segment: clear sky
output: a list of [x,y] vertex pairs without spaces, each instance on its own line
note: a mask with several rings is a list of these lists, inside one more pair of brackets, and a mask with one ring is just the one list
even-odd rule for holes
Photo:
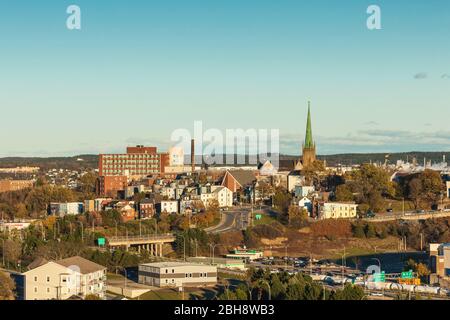
[[[0,0],[0,156],[49,156],[122,151],[128,145],[140,143],[168,148],[171,131],[180,128],[192,129],[194,120],[202,120],[206,128],[280,128],[282,152],[297,155],[304,137],[308,99],[312,104],[313,130],[320,154],[352,152],[385,152],[423,150],[450,151],[450,2],[446,0],[397,0],[393,1],[333,0],[302,1],[298,0],[126,0],[53,0]],[[71,31],[66,28],[67,8],[72,3],[81,7],[83,29]],[[371,4],[380,5],[382,15],[382,30],[371,31],[366,28],[367,8]]]

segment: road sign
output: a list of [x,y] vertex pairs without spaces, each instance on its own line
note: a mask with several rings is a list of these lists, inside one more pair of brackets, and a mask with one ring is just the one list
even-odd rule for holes
[[398,280],[399,284],[414,285],[419,285],[421,284],[421,280],[418,278],[412,278],[410,279],[400,279]]
[[385,282],[385,271],[380,272],[382,273],[374,273],[373,276],[373,281],[376,282]]
[[256,220],[261,220],[262,219],[262,215],[260,214],[256,214],[255,217]]
[[106,242],[106,239],[104,238],[98,238],[97,241],[98,246],[105,246]]
[[401,273],[401,278],[404,279],[412,279],[413,277],[413,273],[411,269],[410,271],[404,272]]

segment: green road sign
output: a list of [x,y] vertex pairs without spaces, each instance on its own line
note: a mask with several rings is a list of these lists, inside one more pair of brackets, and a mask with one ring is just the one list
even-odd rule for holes
[[106,242],[106,239],[104,238],[98,238],[97,240],[98,246],[105,246]]
[[260,214],[256,214],[255,216],[256,220],[261,220],[262,219],[262,215]]
[[414,277],[413,274],[412,270],[409,271],[405,272],[402,272],[401,274],[401,278],[404,279],[412,279]]
[[380,272],[382,273],[374,273],[373,276],[374,282],[385,282],[385,271]]

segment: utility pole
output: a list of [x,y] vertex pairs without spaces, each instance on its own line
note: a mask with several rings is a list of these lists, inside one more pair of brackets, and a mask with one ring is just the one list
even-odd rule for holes
[[4,268],[5,266],[5,239],[2,239],[2,264]]
[[140,237],[142,237],[142,233],[141,220],[139,220],[139,231]]
[[420,250],[423,251],[423,233],[420,233]]
[[84,229],[83,224],[80,220],[81,232],[82,242],[84,242]]
[[285,268],[286,272],[288,268],[288,263],[287,248],[288,247],[286,244],[285,249]]

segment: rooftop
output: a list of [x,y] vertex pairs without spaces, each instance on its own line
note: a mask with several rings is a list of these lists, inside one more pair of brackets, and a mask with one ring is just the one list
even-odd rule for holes
[[186,262],[160,262],[156,263],[149,263],[139,264],[142,266],[146,266],[158,268],[167,268],[174,267],[193,266],[204,266],[203,264]]
[[56,261],[54,262],[56,263],[63,266],[68,267],[75,266],[79,268],[81,273],[83,274],[87,274],[99,271],[106,269],[106,267],[100,265],[89,260],[83,258],[79,256],[75,256],[73,257],[72,257]]

